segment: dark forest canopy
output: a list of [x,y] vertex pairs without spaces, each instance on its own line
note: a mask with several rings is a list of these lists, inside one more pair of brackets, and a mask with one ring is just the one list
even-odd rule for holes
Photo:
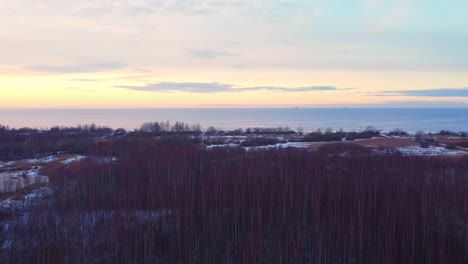
[[111,164],[88,161],[65,167],[58,167],[48,172],[53,193],[48,199],[25,212],[29,217],[23,219],[19,213],[4,211],[0,216],[3,221],[10,221],[7,230],[2,223],[0,233],[0,260],[5,263],[316,263],[466,263],[468,234],[468,158],[424,157],[393,155],[373,155],[365,152],[344,156],[327,151],[310,152],[304,149],[263,150],[248,152],[241,148],[220,148],[208,150],[190,143],[181,144],[144,137],[121,137],[96,145],[85,153],[92,156],[115,157],[119,161]]

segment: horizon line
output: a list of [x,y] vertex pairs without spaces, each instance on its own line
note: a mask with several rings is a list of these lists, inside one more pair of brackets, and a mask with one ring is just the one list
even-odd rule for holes
[[341,106],[337,105],[338,106],[263,106],[259,107],[253,106],[231,107],[227,106],[225,107],[217,106],[209,107],[211,106],[195,107],[87,107],[89,108],[81,107],[13,107],[0,107],[0,110],[153,110],[190,109],[350,109],[348,108],[355,109],[429,109],[433,108],[442,109],[468,109],[468,105],[466,106],[398,106],[384,105],[380,106],[374,105]]

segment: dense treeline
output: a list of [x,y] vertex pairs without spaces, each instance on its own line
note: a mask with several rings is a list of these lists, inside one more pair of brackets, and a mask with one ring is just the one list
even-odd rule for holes
[[[15,129],[0,125],[0,160],[20,159],[35,156],[55,154],[63,152],[84,153],[93,150],[96,142],[104,141],[108,138],[126,136],[137,138],[161,137],[162,141],[181,144],[190,143],[223,144],[224,140],[218,140],[211,136],[255,136],[242,142],[242,146],[259,146],[287,142],[276,137],[290,135],[297,135],[303,138],[291,138],[287,141],[338,141],[345,137],[349,140],[360,138],[368,138],[379,135],[380,131],[375,129],[369,128],[359,132],[348,132],[327,130],[322,133],[320,129],[302,137],[303,132],[297,132],[287,127],[267,128],[257,128],[237,129],[229,131],[224,131],[209,126],[204,132],[199,124],[192,125],[178,121],[172,124],[168,121],[160,122],[145,122],[140,128],[133,131],[127,131],[121,128],[114,130],[110,128],[97,126],[93,124],[74,127],[53,127],[49,129],[23,128]],[[199,137],[203,134],[205,135],[204,141]]]
[[164,122],[164,121],[160,122],[147,122],[142,124],[139,130],[141,132],[159,133],[168,132],[201,132],[201,126],[198,124],[194,125],[190,125],[186,123],[180,121],[176,121],[173,125],[168,121]]
[[109,136],[113,133],[112,129],[105,127],[99,127],[93,124],[74,127],[53,127],[49,129],[38,129],[28,128],[12,129],[0,125],[0,159],[13,159],[24,158],[36,155],[42,155],[56,153],[60,151],[83,152],[89,150],[93,143],[95,138]]
[[[186,143],[187,135],[200,136],[201,129],[199,125],[194,125],[190,126],[186,123],[177,121],[173,125],[169,121],[165,122],[152,122],[144,123],[139,130],[129,132],[122,128],[114,129],[106,127],[101,127],[94,124],[88,125],[80,125],[76,127],[53,127],[49,129],[25,128],[16,129],[0,125],[0,160],[6,160],[26,158],[28,157],[48,155],[66,152],[77,153],[84,153],[94,150],[95,144],[107,139],[129,135],[135,137],[164,136],[164,141],[180,142]],[[178,134],[184,134],[182,137]]]
[[100,127],[92,124],[90,125],[82,125],[75,127],[60,127],[56,126],[49,129],[23,128],[15,129],[0,125],[0,143],[9,142],[7,143],[15,142],[19,142],[39,140],[64,139],[72,138],[93,137],[107,136],[112,134],[113,130],[107,127]]
[[382,131],[372,127],[368,127],[363,130],[359,132],[354,131],[348,132],[342,130],[334,131],[330,129],[323,131],[320,129],[305,135],[302,139],[302,141],[307,142],[322,142],[339,141],[346,140],[350,141],[358,139],[367,139],[380,136]]
[[13,222],[3,234],[1,243],[9,245],[0,250],[2,263],[466,263],[468,254],[468,158],[461,158],[354,155],[342,156],[296,149],[245,152],[242,148],[221,148],[206,150],[191,144],[179,144],[130,137],[99,145],[94,151],[102,155],[119,157],[119,164],[83,163],[56,171],[51,180],[56,188],[54,203],[44,205]]

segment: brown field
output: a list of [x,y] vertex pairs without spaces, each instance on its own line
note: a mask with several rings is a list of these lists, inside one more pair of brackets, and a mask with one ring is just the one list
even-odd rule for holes
[[343,141],[321,142],[315,142],[309,143],[311,149],[316,149],[321,146],[328,144],[334,144],[338,142],[341,143],[358,145],[370,148],[376,148],[380,147],[391,148],[409,146],[417,146],[420,144],[412,140],[407,139],[391,138],[376,138],[374,139],[367,139],[351,141]]
[[364,146],[373,148],[380,147],[392,148],[393,147],[414,146],[420,145],[418,144],[419,143],[412,140],[395,138],[375,138],[377,139],[373,139],[357,140],[352,142],[352,143]]

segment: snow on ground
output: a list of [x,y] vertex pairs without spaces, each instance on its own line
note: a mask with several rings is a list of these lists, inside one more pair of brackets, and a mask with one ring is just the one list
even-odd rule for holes
[[19,211],[27,209],[37,205],[46,200],[46,199],[51,197],[53,193],[53,189],[47,186],[46,187],[42,187],[34,190],[30,193],[25,195],[19,199],[11,198],[6,199],[0,202],[0,211]]
[[47,157],[35,159],[31,159],[25,160],[29,163],[49,163],[57,159],[55,156],[47,156]]
[[88,157],[80,155],[79,155],[75,155],[77,156],[74,156],[65,160],[61,161],[62,164],[68,165],[74,162],[76,162],[84,159]]
[[239,144],[231,143],[227,143],[229,144],[222,144],[214,145],[210,145],[205,148],[209,149],[217,148],[226,147],[239,147]]
[[[453,156],[458,155],[467,155],[468,152],[460,150],[453,150],[447,149],[443,147],[430,146],[427,148],[423,148],[419,146],[409,146],[402,146],[388,149],[383,151],[375,150],[376,153],[385,154],[389,154],[393,153],[392,149],[396,150],[400,152],[404,155],[418,155],[422,156],[424,155],[428,156],[449,155]],[[242,147],[247,151],[257,150],[276,149],[286,148],[290,147],[295,148],[309,148],[310,146],[316,144],[325,143],[327,142],[315,142],[311,143],[299,142],[288,142],[286,143],[280,143],[271,145],[248,147]],[[215,145],[206,146],[207,149],[211,149],[225,147],[239,147],[239,144],[231,143]],[[373,147],[372,145],[368,147]]]
[[[36,166],[40,164],[47,167],[47,164],[64,158],[60,156],[56,156],[50,155],[45,157],[39,158],[20,160],[4,162],[0,162],[0,168],[2,168],[2,172],[0,172],[0,193],[14,192],[26,187],[36,184],[42,184],[50,182],[48,176],[42,175],[40,174],[41,166]],[[86,158],[85,156],[76,155],[61,161],[62,164],[67,165]],[[113,161],[114,157],[109,159]]]
[[403,147],[397,147],[396,149],[404,155],[425,155],[429,156],[448,155],[464,155],[468,154],[467,152],[463,151],[446,149],[442,147],[430,146],[427,148],[423,148],[419,146],[405,146]]
[[49,183],[49,177],[38,174],[41,167],[35,167],[29,170],[9,171],[0,173],[0,193],[14,192],[23,188],[36,184]]
[[[246,150],[249,151],[254,150],[271,149],[290,148],[288,147],[297,148],[307,148],[311,145],[309,143],[299,142],[287,142],[285,143],[280,143],[269,145],[262,146],[246,147],[242,147]],[[241,145],[234,143],[226,143],[228,144],[224,144],[212,145],[206,146],[206,149],[210,149],[226,147],[238,147]]]
[[118,161],[118,158],[114,156],[112,157],[107,157],[93,156],[89,156],[91,157],[86,157],[98,163],[103,164],[110,164]]
[[[158,223],[164,233],[168,234],[174,230],[175,226],[172,221],[161,221],[161,219],[173,213],[171,210],[150,210],[146,211],[138,210],[124,210],[74,211],[65,212],[49,211],[34,212],[34,217],[31,217],[31,212],[28,211],[29,208],[24,208],[24,210],[19,212],[20,214],[0,223],[0,227],[2,231],[2,239],[0,239],[0,260],[11,250],[29,252],[31,247],[25,247],[25,241],[29,245],[38,245],[39,241],[43,241],[44,237],[34,231],[24,236],[17,236],[16,230],[22,230],[27,227],[36,226],[39,224],[47,223],[50,227],[60,228],[65,236],[78,228],[80,233],[80,242],[91,250],[91,245],[101,244],[106,241],[114,241],[120,239],[115,232],[108,236],[103,236],[95,235],[101,232],[108,227],[118,219],[125,223],[128,223],[127,228],[132,228],[138,223]],[[50,201],[49,197],[44,197],[41,202]]]
[[253,150],[272,149],[290,148],[309,148],[310,146],[310,144],[302,142],[287,142],[285,143],[279,143],[272,145],[261,146],[249,147],[244,147],[244,149],[248,151]]
[[274,145],[274,147],[279,148],[290,148],[288,147],[297,148],[308,148],[310,145],[308,143],[300,142],[288,142],[284,143],[279,143]]
[[0,248],[4,250],[12,248],[12,236],[13,234],[11,230],[14,225],[24,223],[31,220],[29,214],[28,210],[34,209],[36,207],[46,205],[46,206],[51,204],[54,191],[51,187],[46,186],[33,190],[32,192],[21,197],[10,198],[0,201],[0,212],[6,212],[15,214],[19,213],[19,216],[15,217],[11,219],[0,222],[0,228],[2,231],[3,242],[0,246]]
[[12,161],[4,162],[0,161],[0,168],[13,165],[14,163],[14,161]]
[[34,170],[29,170],[31,171],[27,171],[26,174],[27,177],[35,177],[39,176],[38,171]]
[[[382,139],[382,137],[373,137],[369,138],[361,138],[355,139],[349,142],[351,142],[355,141],[353,142],[366,141],[380,139]],[[344,139],[346,139],[345,137]],[[344,141],[343,139],[342,141]]]

